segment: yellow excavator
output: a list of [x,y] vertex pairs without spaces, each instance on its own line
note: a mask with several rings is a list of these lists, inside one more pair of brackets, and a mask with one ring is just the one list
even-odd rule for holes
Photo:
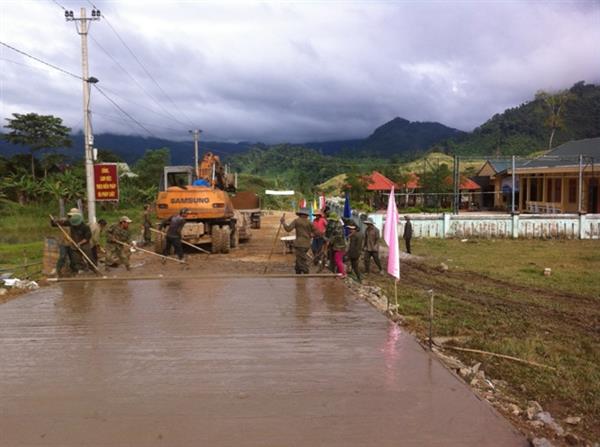
[[[227,253],[238,245],[240,241],[250,239],[250,228],[260,228],[260,201],[258,196],[251,192],[236,192],[237,176],[228,172],[217,155],[207,151],[195,169],[191,166],[168,166],[164,168],[164,174],[161,180],[156,205],[157,217],[162,220],[179,213],[182,208],[188,208],[186,223],[182,230],[182,239],[193,244],[211,244],[211,253]],[[161,254],[165,245],[164,237],[159,236],[155,243],[155,250]]]

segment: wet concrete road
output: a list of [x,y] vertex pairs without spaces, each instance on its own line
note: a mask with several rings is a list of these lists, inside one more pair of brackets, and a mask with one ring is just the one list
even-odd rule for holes
[[330,279],[240,280],[153,281],[100,283],[69,283],[41,290],[0,306],[0,445],[5,446],[351,446],[526,446],[526,442],[485,403],[478,400],[469,389],[420,348],[412,338],[394,326],[364,302],[355,300],[339,281]]

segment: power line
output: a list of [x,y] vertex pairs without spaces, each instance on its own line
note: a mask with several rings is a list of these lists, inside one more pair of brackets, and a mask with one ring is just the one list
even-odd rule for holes
[[55,0],[50,0],[57,5],[65,11],[67,10],[67,9]]
[[157,138],[153,133],[138,121],[134,118],[122,108],[111,98],[101,89],[95,84],[92,85],[116,108],[123,114],[145,131],[151,136],[155,138]]
[[[92,36],[90,36],[91,40],[118,66],[152,101],[162,109],[165,113],[164,115],[154,111],[148,108],[150,110],[164,117],[187,127],[187,124],[180,121],[171,114],[165,109],[163,105],[148,92],[132,74],[128,71],[114,58],[112,54],[108,51]],[[141,105],[137,104],[142,107]]]
[[[111,115],[99,112],[92,112],[93,115],[97,115],[110,120],[117,122],[122,122],[122,118],[114,115]],[[160,128],[168,130],[179,133],[181,133],[181,129],[176,129],[165,126],[162,126],[151,123],[147,123],[143,122],[140,121],[141,124],[152,127],[156,128]]]
[[80,76],[72,73],[57,66],[36,57],[29,54],[10,45],[0,41],[0,45],[2,45],[16,52],[36,61],[52,68],[63,73],[80,80],[85,80]]
[[[119,40],[122,44],[129,52],[146,74],[154,83],[168,100],[172,103],[175,108],[188,122],[190,126],[194,126],[191,121],[179,107],[147,69],[145,66],[133,51],[127,44],[108,19],[103,15],[104,20],[108,25]],[[93,8],[98,9],[94,4],[94,3],[89,0],[88,1]],[[180,124],[187,125],[180,121],[173,115],[169,113],[176,120],[180,122]]]

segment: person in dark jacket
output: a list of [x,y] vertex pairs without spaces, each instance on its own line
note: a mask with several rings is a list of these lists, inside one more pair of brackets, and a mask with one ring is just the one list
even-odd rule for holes
[[[162,221],[159,227],[161,231],[166,227],[168,227],[166,234],[166,243],[163,255],[168,257],[170,254],[171,248],[172,246],[179,260],[183,260],[184,255],[183,252],[183,247],[181,242],[182,236],[181,237],[182,230],[186,222],[186,217],[188,213],[188,208],[182,208],[179,213],[168,218]],[[163,263],[167,261],[164,258]]]
[[311,246],[311,241],[313,233],[313,228],[311,223],[308,218],[310,212],[305,208],[301,208],[297,213],[297,218],[289,224],[285,224],[285,216],[281,217],[280,221],[284,229],[288,232],[295,230],[296,234],[296,238],[294,242],[294,248],[296,260],[295,263],[295,270],[296,274],[309,274],[308,256],[307,254]]
[[364,263],[366,274],[370,273],[370,260],[372,257],[381,274],[383,271],[379,256],[380,234],[372,219],[369,218],[365,221],[366,227],[363,246],[365,252],[364,257]]
[[359,261],[362,250],[363,242],[363,235],[359,230],[355,223],[351,223],[346,226],[349,230],[349,245],[347,253],[348,258],[350,261],[352,269],[359,283],[362,282],[360,272],[359,265]]
[[406,250],[407,254],[411,254],[411,240],[413,232],[412,224],[409,216],[407,214],[405,217],[406,222],[404,228],[403,238],[405,242]]

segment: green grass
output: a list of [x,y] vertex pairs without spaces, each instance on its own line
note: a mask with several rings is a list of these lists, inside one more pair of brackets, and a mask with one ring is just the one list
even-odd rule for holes
[[[47,204],[36,204],[25,206],[21,206],[16,203],[0,203],[0,213],[2,217],[0,221],[0,269],[12,268],[23,264],[25,257],[29,263],[42,260],[44,238],[51,236],[60,236],[59,230],[50,226],[49,214],[58,216],[58,208]],[[133,220],[130,229],[134,235],[139,232],[142,220],[143,207],[135,208],[116,208],[110,205],[105,206],[99,205],[97,209],[97,218],[104,218],[110,224],[117,221],[120,216],[126,215]]]
[[[435,315],[434,336],[467,336],[467,341],[453,343],[466,347],[513,356],[555,367],[555,372],[527,366],[506,360],[465,353],[454,353],[468,363],[482,362],[485,370],[491,377],[508,381],[517,397],[538,400],[556,419],[574,415],[584,415],[584,423],[576,429],[590,440],[600,437],[600,334],[600,241],[555,240],[480,240],[464,243],[459,240],[430,240],[413,240],[413,253],[424,257],[423,263],[405,262],[401,267],[402,276],[398,290],[400,313],[406,316],[409,327],[422,337],[426,337],[428,326],[428,289],[435,291]],[[383,282],[377,278],[391,295],[394,289],[389,281]],[[441,273],[438,268],[442,261],[449,266],[448,272]],[[552,268],[552,275],[547,277],[542,274],[545,267]]]

